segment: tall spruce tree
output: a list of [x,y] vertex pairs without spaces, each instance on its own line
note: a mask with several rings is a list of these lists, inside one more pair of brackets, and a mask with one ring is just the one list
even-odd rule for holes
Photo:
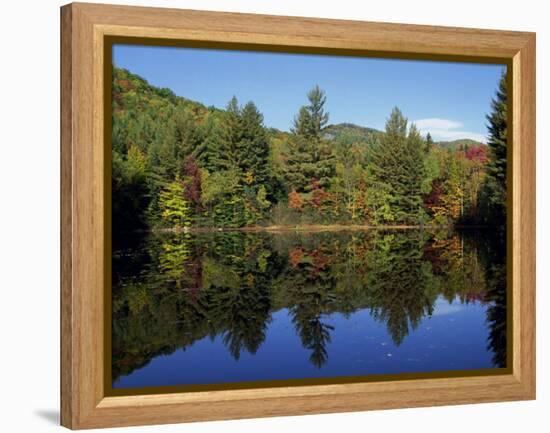
[[327,187],[334,170],[334,156],[323,134],[324,128],[328,122],[329,115],[324,108],[326,101],[325,91],[316,86],[307,93],[309,104],[301,107],[295,119],[292,134],[287,143],[288,150],[285,154],[284,174],[290,188],[298,192],[309,192],[312,188],[314,180],[322,187]]
[[239,150],[242,154],[240,158],[240,167],[245,177],[246,184],[255,186],[264,185],[269,186],[269,154],[270,150],[268,138],[263,123],[263,116],[258,110],[256,106],[253,102],[248,102],[243,108],[241,112],[241,124],[242,130],[240,136]]
[[319,141],[322,137],[322,133],[325,126],[327,125],[329,117],[329,113],[325,111],[324,106],[326,102],[326,96],[324,91],[317,85],[306,94],[309,101],[309,105],[301,107],[298,116],[295,118],[293,132],[304,137],[313,139]]
[[404,194],[403,201],[406,211],[411,218],[410,221],[415,222],[422,222],[425,215],[423,208],[423,193],[424,181],[427,175],[426,171],[425,156],[424,148],[425,144],[418,129],[414,123],[410,126],[406,143],[407,144],[406,163],[409,168],[408,179],[404,186]]
[[425,145],[425,152],[428,153],[433,145],[434,143],[433,139],[430,133],[428,132],[426,136]]
[[407,135],[407,120],[396,106],[387,121],[384,135],[379,146],[373,148],[369,168],[369,174],[372,180],[371,190],[375,196],[386,203],[371,203],[374,208],[384,209],[384,216],[377,218],[379,223],[389,222],[414,224],[423,223],[425,215],[422,205],[422,188],[425,172],[423,145],[423,141],[416,127],[412,126]]
[[245,224],[253,224],[271,204],[268,198],[271,194],[270,183],[269,155],[270,151],[269,140],[263,122],[263,116],[253,102],[249,102],[243,107],[239,105],[237,100],[234,96],[228,104],[221,123],[214,127],[214,139],[207,143],[202,154],[206,169],[212,174],[219,174],[227,185],[227,179],[233,179],[232,188],[225,188],[223,194],[219,194],[215,200],[210,200],[209,206],[214,211],[216,224],[235,227]]
[[219,160],[221,143],[223,142],[222,125],[224,124],[225,112],[214,112],[207,116],[203,123],[204,139],[198,146],[195,153],[202,169],[204,168],[211,172],[217,170]]
[[485,223],[504,226],[506,221],[507,173],[507,75],[505,72],[500,80],[497,92],[491,103],[492,112],[487,116],[489,137],[487,143],[489,150],[485,181],[480,191],[481,196],[479,202],[484,204],[482,211],[482,218]]
[[242,130],[241,107],[239,106],[237,98],[234,95],[227,105],[221,128],[220,140],[216,149],[214,149],[214,165],[217,170],[225,170],[238,169],[241,164],[242,152],[239,145],[242,138]]
[[233,97],[227,106],[223,118],[216,135],[217,140],[210,143],[208,168],[212,171],[227,170],[237,170],[241,175],[244,184],[259,184],[267,182],[268,176],[269,141],[263,123],[263,116],[253,102],[249,102],[243,107],[239,106],[237,98]]

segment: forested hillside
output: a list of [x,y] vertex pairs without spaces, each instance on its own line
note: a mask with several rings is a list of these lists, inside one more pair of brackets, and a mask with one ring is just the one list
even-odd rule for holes
[[441,147],[452,150],[466,149],[472,147],[477,147],[480,143],[474,140],[470,139],[456,139],[458,140],[446,141],[439,141],[434,143]]
[[504,76],[493,104],[493,113],[488,117],[490,137],[488,146],[469,141],[440,145],[421,135],[397,107],[390,113],[383,132],[351,124],[330,125],[326,107],[328,94],[316,86],[304,95],[304,105],[296,108],[293,125],[289,133],[265,126],[259,108],[251,101],[242,104],[234,97],[223,111],[177,96],[172,91],[151,86],[142,78],[123,69],[113,68],[112,190],[113,204],[113,228],[116,232],[139,229],[197,227],[232,227],[313,224],[408,225],[473,223],[502,224],[505,214],[506,182],[506,92]]

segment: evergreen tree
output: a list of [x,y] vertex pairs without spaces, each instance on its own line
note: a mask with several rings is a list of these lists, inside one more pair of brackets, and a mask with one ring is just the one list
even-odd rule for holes
[[426,136],[426,143],[429,147],[430,146],[433,144],[433,140],[431,134],[428,132]]
[[200,163],[201,167],[211,172],[217,170],[218,166],[218,161],[221,154],[222,132],[222,126],[224,122],[225,113],[221,113],[215,112],[208,115],[203,124],[204,140],[199,145],[195,153],[198,161]]
[[423,317],[432,314],[437,295],[437,282],[434,278],[431,268],[431,264],[424,258],[424,251],[426,242],[425,233],[418,231],[396,231],[390,233],[376,232],[370,240],[369,249],[366,254],[366,261],[369,267],[366,284],[372,304],[371,313],[376,320],[386,324],[388,332],[396,346],[400,345],[411,330],[417,327]]
[[240,167],[245,177],[246,184],[251,185],[263,185],[269,189],[270,185],[269,164],[269,154],[270,150],[268,138],[263,123],[263,116],[258,110],[256,106],[253,102],[248,102],[243,108],[241,114],[241,124],[242,130],[240,134],[240,142],[238,148],[241,153],[240,160]]
[[430,150],[434,142],[430,133],[428,132],[426,136],[425,145],[425,150],[427,154]]
[[269,176],[269,143],[263,122],[263,116],[253,102],[248,102],[244,107],[240,107],[237,100],[234,96],[227,106],[221,124],[215,132],[217,137],[209,143],[211,147],[209,151],[209,163],[207,167],[210,171],[227,170],[238,170],[242,179],[242,184],[253,185],[268,184]]
[[405,163],[409,168],[408,177],[405,181],[403,188],[403,195],[402,202],[406,213],[410,216],[410,220],[417,223],[422,222],[425,216],[423,209],[423,192],[424,180],[426,176],[425,153],[423,151],[423,140],[415,124],[411,124],[406,142],[407,148]]
[[167,135],[166,140],[174,143],[176,148],[176,152],[179,161],[189,155],[194,154],[199,145],[204,139],[202,132],[193,115],[186,108],[178,107],[174,114],[170,123]]
[[388,222],[417,224],[423,222],[425,216],[422,206],[422,192],[425,173],[424,154],[422,148],[422,139],[417,129],[413,124],[407,136],[407,120],[396,106],[386,123],[385,133],[379,146],[373,149],[369,166],[371,185],[371,196],[378,197],[381,203],[370,203],[374,209],[382,209],[384,214],[375,216],[376,222]]
[[299,192],[309,192],[312,188],[313,179],[322,187],[327,187],[334,170],[334,156],[326,140],[323,136],[323,130],[328,121],[329,115],[324,109],[326,98],[324,91],[317,86],[307,93],[309,105],[301,107],[298,115],[295,119],[292,134],[287,143],[288,148],[285,157],[284,175],[287,180],[289,189]]
[[483,214],[482,217],[485,223],[505,226],[506,218],[507,178],[507,76],[505,72],[501,78],[497,92],[491,103],[492,111],[487,117],[488,123],[489,138],[487,143],[489,150],[489,160],[486,167],[486,175],[485,180],[480,192],[481,196],[479,202],[484,204]]
[[240,148],[240,142],[242,138],[242,129],[241,109],[238,104],[237,98],[233,95],[226,108],[220,129],[220,140],[217,144],[217,148],[213,149],[213,163],[216,170],[226,170],[239,169],[241,165],[241,161],[242,153]]
[[309,105],[300,107],[299,115],[295,118],[293,132],[301,136],[318,141],[322,138],[322,133],[325,126],[327,125],[329,117],[329,113],[325,111],[324,106],[326,102],[326,97],[325,92],[316,85],[306,94],[309,101]]

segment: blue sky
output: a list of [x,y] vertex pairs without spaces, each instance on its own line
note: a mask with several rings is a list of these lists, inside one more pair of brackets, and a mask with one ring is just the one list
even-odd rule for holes
[[265,125],[289,131],[292,121],[300,106],[307,103],[306,92],[316,84],[326,91],[327,99],[326,107],[330,114],[330,123],[348,122],[380,129],[384,128],[385,121],[394,106],[398,106],[409,120],[414,121],[423,133],[430,132],[435,140],[450,140],[460,138],[469,138],[484,141],[487,134],[485,114],[489,112],[491,101],[505,66],[499,65],[421,61],[275,53],[125,45],[114,45],[113,50],[113,61],[116,66],[125,68],[143,77],[153,85],[172,89],[176,94],[209,105],[223,108],[234,94],[242,105],[251,99],[263,114]]

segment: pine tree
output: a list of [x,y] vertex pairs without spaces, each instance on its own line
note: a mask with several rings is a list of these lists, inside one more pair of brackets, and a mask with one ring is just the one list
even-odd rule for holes
[[423,151],[424,142],[415,124],[411,124],[407,139],[407,163],[409,167],[408,179],[404,186],[403,191],[404,196],[403,200],[406,212],[410,215],[412,221],[419,222],[424,217],[423,206],[423,186],[426,175],[425,154]]
[[209,171],[232,170],[238,170],[243,185],[253,185],[267,184],[269,179],[268,161],[270,148],[268,139],[263,122],[263,116],[253,102],[249,102],[243,107],[239,106],[237,98],[233,97],[227,106],[223,118],[217,128],[213,128],[215,137],[209,144],[208,155],[208,163],[204,165]]
[[182,161],[189,155],[193,153],[203,139],[202,132],[197,126],[191,114],[186,111],[184,107],[178,107],[171,115],[163,131],[161,136],[156,137],[150,145],[151,162],[151,166],[153,173],[161,178],[164,182],[173,180],[180,170]]
[[425,173],[423,141],[416,127],[413,124],[407,136],[407,120],[396,106],[386,123],[385,133],[379,146],[373,149],[369,169],[372,182],[371,189],[371,195],[378,197],[387,203],[370,203],[374,209],[382,209],[385,215],[383,218],[375,217],[376,222],[392,221],[398,223],[418,224],[423,222],[425,216],[422,206],[422,190]]
[[430,133],[428,132],[426,136],[425,145],[425,152],[428,153],[429,153],[430,150],[434,143],[434,142]]
[[324,91],[317,86],[307,93],[309,105],[301,107],[298,115],[295,119],[292,134],[287,143],[288,151],[284,154],[285,164],[283,171],[290,190],[294,190],[298,192],[309,192],[312,187],[312,181],[316,181],[322,187],[327,187],[334,172],[334,156],[326,140],[323,136],[323,130],[328,121],[329,115],[324,109],[326,98]]
[[269,154],[270,150],[268,138],[263,123],[263,116],[258,110],[256,106],[253,102],[248,102],[243,108],[241,112],[241,124],[242,130],[240,134],[240,141],[238,145],[238,149],[241,154],[239,158],[240,168],[245,176],[245,180],[248,185],[263,185],[269,189]]
[[218,170],[218,163],[221,153],[221,144],[223,141],[222,126],[224,122],[225,113],[220,113],[216,112],[207,116],[202,127],[204,136],[204,140],[200,143],[195,152],[196,155],[201,167],[211,172]]
[[242,153],[239,147],[242,136],[243,126],[242,128],[241,110],[237,98],[233,95],[226,108],[220,129],[220,140],[217,147],[214,151],[213,163],[216,170],[230,170],[240,168]]
[[325,92],[316,85],[306,94],[309,101],[309,105],[301,107],[298,116],[295,118],[293,131],[298,135],[318,141],[322,138],[322,132],[328,121],[329,117],[329,113],[325,111],[324,106],[326,102],[326,97]]
[[489,138],[487,143],[489,150],[489,158],[486,168],[486,175],[485,180],[480,192],[481,196],[479,202],[484,204],[482,219],[487,223],[498,225],[504,225],[506,221],[507,178],[507,76],[505,72],[501,78],[499,83],[499,87],[491,103],[492,111],[487,117],[488,123]]
[[433,144],[433,140],[431,134],[428,132],[426,136],[426,142],[427,146],[431,146]]

